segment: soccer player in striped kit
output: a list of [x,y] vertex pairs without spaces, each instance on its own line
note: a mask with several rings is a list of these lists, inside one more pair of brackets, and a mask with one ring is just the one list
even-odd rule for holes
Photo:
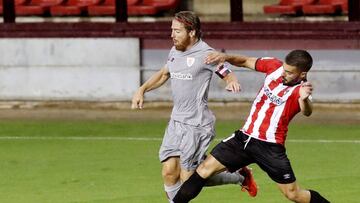
[[[209,87],[212,76],[217,66],[216,63],[205,64],[205,57],[215,50],[201,40],[200,19],[192,12],[184,11],[176,14],[171,27],[172,31],[171,35],[174,45],[169,54],[167,64],[156,73],[140,87],[133,97],[132,102],[132,108],[142,108],[144,99],[145,92],[152,90],[161,86],[169,79],[171,80],[171,87],[174,106],[159,152],[159,158],[162,165],[162,174],[164,183],[164,187],[169,203],[180,188],[181,184],[194,172],[196,168],[204,159],[208,146],[215,136],[215,117],[209,109],[207,104]],[[237,184],[243,187],[251,196],[255,196],[257,192],[256,184],[249,169],[245,167],[235,173],[230,173],[226,172],[215,175],[206,182],[208,186],[227,184]],[[234,74],[225,66],[220,66],[217,74],[227,83],[226,90],[234,92],[240,92],[240,86]]]
[[272,180],[276,182],[282,193],[291,201],[301,203],[325,203],[329,202],[316,191],[301,189],[297,183],[296,179],[285,150],[285,141],[288,129],[288,125],[292,118],[299,112],[306,116],[312,115],[311,95],[313,90],[312,84],[306,80],[307,73],[310,69],[312,65],[312,57],[306,50],[293,50],[286,56],[285,63],[275,58],[266,57],[262,58],[255,58],[238,55],[229,55],[215,52],[208,55],[206,59],[207,64],[217,62],[222,63],[226,61],[236,66],[248,68],[266,74],[265,80],[263,86],[258,93],[253,103],[250,113],[243,127],[221,142],[214,148],[204,162],[201,163],[194,174],[185,182],[173,200],[174,203],[186,203],[197,196],[200,192],[207,178],[216,173],[224,170],[235,171],[240,168],[248,165],[254,163],[258,164],[260,168],[266,172]]

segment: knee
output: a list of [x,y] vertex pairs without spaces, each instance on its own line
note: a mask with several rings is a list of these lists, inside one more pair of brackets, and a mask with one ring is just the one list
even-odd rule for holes
[[299,195],[299,191],[297,189],[293,188],[286,190],[284,194],[287,199],[294,202],[297,202]]
[[180,172],[178,171],[176,167],[166,166],[165,165],[162,169],[162,176],[164,180],[166,183],[170,183],[174,184],[179,181],[180,176]]
[[206,162],[204,162],[198,166],[197,170],[196,170],[199,175],[203,178],[206,179],[208,178],[215,173],[215,171],[212,166],[205,161]]

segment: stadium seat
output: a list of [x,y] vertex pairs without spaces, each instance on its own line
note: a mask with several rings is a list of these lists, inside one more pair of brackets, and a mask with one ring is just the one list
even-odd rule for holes
[[58,5],[59,5],[65,0],[32,0],[26,4],[21,5],[17,7],[16,8],[16,14],[19,15],[50,15],[50,7]]
[[[137,15],[153,15],[159,12],[159,10],[154,6],[149,5],[145,5],[140,1],[128,0],[128,15],[132,16]],[[98,5],[89,6],[88,8],[88,12],[90,16],[98,16],[115,15],[115,0],[105,0],[104,2]]]
[[133,6],[129,6],[128,10],[128,14],[131,15],[154,15],[162,11],[164,11],[176,8],[180,2],[180,0],[142,0],[142,2],[138,4]]
[[[25,4],[29,1],[27,0],[15,0],[15,9],[21,5]],[[3,13],[3,0],[0,0],[0,15],[4,14]]]
[[144,5],[153,6],[157,7],[158,9],[163,11],[165,10],[176,9],[180,2],[180,0],[144,0],[142,1]]
[[344,1],[341,5],[342,13],[344,14],[348,14],[348,0],[344,0]]
[[264,13],[269,14],[288,14],[297,15],[302,14],[302,7],[306,5],[314,4],[317,1],[315,0],[282,0],[276,5],[268,5],[263,7]]
[[[306,14],[337,14],[341,13],[342,9],[342,5],[346,2],[343,2],[346,0],[320,0],[316,3],[318,4],[310,5],[305,5],[303,8],[303,13]],[[347,0],[346,3],[347,5]]]
[[87,15],[87,6],[96,5],[100,3],[101,3],[102,0],[67,0],[69,1],[65,1],[63,4],[56,6],[54,6],[50,8],[50,12],[52,16],[70,16],[83,15]]

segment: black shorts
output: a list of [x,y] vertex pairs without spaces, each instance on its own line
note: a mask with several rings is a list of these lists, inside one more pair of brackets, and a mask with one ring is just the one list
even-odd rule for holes
[[286,154],[286,150],[284,146],[279,144],[267,142],[252,138],[240,131],[235,131],[232,136],[224,140],[220,143],[211,151],[211,155],[213,156],[231,172],[233,172],[241,168],[250,164],[255,163],[263,170],[268,174],[271,179],[278,183],[283,184],[293,183],[296,179],[289,160]]

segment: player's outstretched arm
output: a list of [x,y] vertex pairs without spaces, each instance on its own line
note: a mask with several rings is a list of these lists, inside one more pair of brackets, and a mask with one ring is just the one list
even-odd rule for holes
[[299,102],[300,108],[302,113],[306,116],[310,116],[312,113],[312,103],[310,97],[311,99],[312,90],[313,92],[313,87],[311,83],[309,82],[302,82],[301,85],[299,95],[300,93]]
[[134,109],[138,108],[141,109],[143,108],[144,96],[145,92],[147,92],[157,88],[161,86],[169,79],[170,75],[167,66],[165,66],[153,75],[141,86],[138,89],[133,96],[131,108]]
[[213,52],[209,54],[206,56],[205,61],[206,64],[219,63],[224,63],[225,61],[231,64],[239,67],[243,67],[255,70],[255,65],[257,58],[249,57],[241,55],[231,55],[219,52]]

